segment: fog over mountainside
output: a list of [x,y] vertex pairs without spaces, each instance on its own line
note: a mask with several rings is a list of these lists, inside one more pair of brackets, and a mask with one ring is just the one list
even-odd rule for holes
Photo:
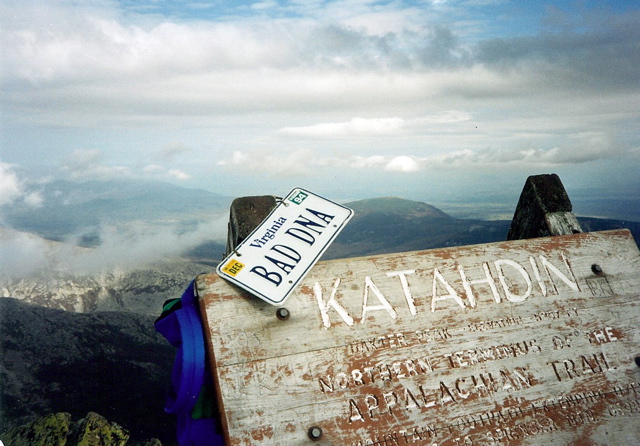
[[1,225],[21,231],[34,233],[51,240],[64,241],[85,246],[97,246],[110,242],[114,229],[123,234],[140,232],[151,235],[164,232],[177,235],[195,230],[199,225],[209,223],[228,213],[228,209],[233,198],[198,189],[188,189],[157,181],[130,180],[126,181],[92,181],[80,183],[58,180],[39,184],[26,184],[22,193],[22,198],[0,208]]

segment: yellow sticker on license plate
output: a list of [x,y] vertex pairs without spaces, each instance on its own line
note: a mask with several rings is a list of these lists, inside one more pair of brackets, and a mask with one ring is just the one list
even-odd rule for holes
[[242,263],[234,259],[232,259],[221,269],[230,275],[235,277],[242,269],[245,265]]

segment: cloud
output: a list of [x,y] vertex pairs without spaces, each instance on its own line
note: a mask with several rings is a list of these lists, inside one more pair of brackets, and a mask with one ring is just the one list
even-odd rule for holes
[[15,171],[15,165],[0,162],[0,206],[11,204],[22,195],[22,187],[18,179],[18,175]]
[[44,199],[41,194],[40,191],[35,191],[28,194],[24,197],[24,201],[28,206],[33,207],[40,207],[43,205]]
[[[222,178],[238,178],[254,187],[253,178],[300,178],[321,183],[333,168],[351,169],[353,184],[372,171],[383,181],[431,169],[452,172],[502,168],[523,170],[601,162],[636,163],[638,108],[637,68],[640,64],[640,12],[623,2],[601,7],[564,5],[549,9],[538,3],[516,15],[512,3],[499,0],[396,2],[353,0],[341,2],[306,1],[246,3],[214,2],[205,5],[148,1],[141,2],[4,2],[0,8],[0,46],[12,49],[3,54],[1,106],[6,115],[9,161],[23,164],[24,153],[56,153],[84,147],[65,160],[63,174],[72,179],[144,177],[192,184],[215,191]],[[31,138],[11,137],[28,131]]]
[[476,62],[484,65],[493,70],[508,70],[531,71],[539,76],[542,81],[547,82],[550,88],[561,88],[588,90],[602,89],[625,90],[637,90],[637,67],[640,63],[640,49],[637,44],[640,39],[640,29],[637,24],[640,19],[640,11],[635,10],[623,15],[613,16],[603,11],[593,12],[599,16],[588,17],[578,26],[583,27],[587,24],[587,30],[566,29],[562,32],[551,32],[536,36],[490,39],[479,42],[474,57]]
[[420,124],[427,123],[431,124],[433,123],[438,124],[455,123],[468,121],[473,118],[472,114],[466,111],[456,110],[448,110],[440,113],[419,118],[414,120],[416,124]]
[[180,180],[188,180],[192,178],[190,174],[187,173],[180,169],[168,169],[163,166],[158,165],[154,164],[150,164],[142,168],[142,173],[157,179],[166,179],[168,178]]
[[51,244],[40,238],[31,234],[9,230],[0,227],[0,264],[2,264],[2,274],[3,278],[12,277],[29,277],[30,275],[48,268],[52,258],[47,254],[51,253]]
[[107,268],[132,268],[151,263],[164,259],[178,257],[193,248],[206,241],[215,240],[220,241],[225,240],[228,216],[224,215],[198,226],[195,230],[184,232],[175,227],[150,227],[142,223],[135,223],[123,227],[109,226],[104,226],[99,235],[101,243],[98,247],[77,252],[73,257],[57,259],[60,264],[67,265],[70,270],[91,273],[97,272]]
[[260,151],[253,151],[249,153],[238,151],[234,151],[231,159],[227,160],[218,161],[218,166],[230,168],[241,167],[243,174],[252,173],[256,173],[270,177],[290,178],[309,175],[314,172],[314,168],[321,167],[325,162],[320,159],[316,159],[312,151],[305,149],[301,149],[286,153],[282,153],[278,151],[272,151],[268,152]]
[[108,165],[103,162],[104,156],[102,151],[98,149],[76,149],[64,160],[62,168],[65,171],[75,180],[106,180],[130,177],[133,175],[130,166],[114,165]]
[[[44,201],[40,191],[36,190],[31,187],[33,182],[19,177],[18,172],[19,166],[12,164],[0,162],[0,206],[8,206],[19,203],[34,208],[41,207]],[[46,178],[40,181],[47,182]]]
[[48,241],[32,234],[0,228],[0,262],[3,266],[1,273],[3,278],[11,277],[19,278],[56,271],[69,271],[79,275],[92,274],[108,271],[137,268],[170,258],[176,258],[203,243],[211,240],[222,241],[226,238],[228,216],[226,214],[198,226],[194,230],[186,232],[176,227],[152,227],[140,222],[121,226],[104,225],[98,235],[101,243],[97,248],[81,248],[72,244]]
[[627,159],[631,162],[638,157],[638,150],[616,142],[605,133],[595,132],[587,132],[571,135],[565,139],[563,145],[547,148],[516,149],[496,148],[487,148],[476,150],[467,149],[448,153],[444,155],[432,157],[429,162],[445,165],[484,165],[488,166],[497,165],[507,166],[517,164],[524,166],[557,166],[588,163],[619,158]]
[[330,162],[330,164],[351,167],[359,169],[365,169],[377,167],[382,167],[388,163],[388,158],[384,156],[377,155],[365,157],[363,156],[352,156],[347,158],[341,162],[337,160],[333,159]]
[[291,136],[314,137],[364,136],[376,136],[396,134],[404,125],[404,120],[398,117],[388,118],[378,118],[368,119],[356,117],[347,122],[328,123],[324,123],[300,127],[286,127],[279,130],[277,134]]
[[179,169],[172,169],[168,171],[168,175],[175,178],[179,180],[187,180],[191,178],[192,177],[188,174]]
[[64,164],[64,169],[72,173],[83,172],[88,170],[92,170],[100,166],[103,158],[103,155],[101,151],[97,149],[77,149],[69,156],[67,158]]
[[[410,119],[428,110],[438,111],[457,108],[460,98],[475,100],[542,95],[556,96],[583,89],[596,94],[604,88],[636,88],[636,68],[640,62],[637,45],[640,35],[635,12],[625,19],[616,16],[605,23],[561,33],[555,28],[542,35],[484,39],[467,31],[456,18],[466,18],[479,7],[477,2],[465,8],[453,1],[433,7],[397,3],[332,2],[322,5],[295,5],[262,9],[259,18],[239,14],[240,8],[220,20],[176,20],[171,17],[127,15],[122,10],[91,6],[66,7],[58,3],[46,3],[36,8],[14,4],[7,6],[0,43],[11,49],[3,62],[3,85],[7,87],[5,103],[29,112],[22,118],[45,124],[105,127],[194,124],[209,127],[219,116],[250,115],[255,112],[288,113],[293,117],[315,112],[323,117],[322,124],[289,123],[279,126],[279,134],[312,137],[394,134],[404,129]],[[408,121],[366,120],[364,128],[357,122],[335,120],[335,116],[389,116],[389,110]],[[165,148],[162,155],[171,160],[186,148],[178,146]],[[492,26],[479,16],[469,27],[481,29]],[[396,111],[411,107],[413,115]]]
[[[597,132],[586,132],[566,135],[561,146],[545,146],[545,142],[538,142],[534,139],[524,147],[489,147],[469,149],[431,151],[419,150],[413,154],[408,150],[403,154],[392,153],[369,155],[361,155],[351,154],[347,151],[334,151],[330,154],[325,151],[316,151],[308,149],[299,149],[289,153],[255,151],[249,152],[237,151],[228,159],[217,163],[221,168],[241,168],[242,174],[289,177],[304,176],[311,174],[325,175],[333,169],[348,169],[409,174],[437,169],[474,169],[484,171],[488,169],[533,168],[543,169],[575,164],[594,163],[604,160],[627,159],[631,162],[640,157],[640,149],[627,146],[616,141],[605,133]],[[427,118],[420,118],[417,122],[448,123],[466,122],[467,114],[458,112],[448,115],[447,113]],[[353,173],[356,178],[362,175]]]
[[167,145],[162,149],[158,155],[161,160],[168,161],[172,161],[182,155],[192,152],[190,148],[180,143],[175,142]]
[[398,156],[394,157],[386,164],[384,170],[392,172],[416,172],[422,169],[419,164],[414,158],[407,156]]

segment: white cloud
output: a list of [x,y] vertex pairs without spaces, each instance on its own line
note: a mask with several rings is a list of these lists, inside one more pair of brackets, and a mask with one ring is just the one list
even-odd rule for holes
[[487,148],[475,150],[465,149],[431,157],[428,163],[435,164],[457,166],[473,165],[480,166],[494,166],[501,165],[507,168],[511,165],[548,167],[596,162],[603,160],[610,160],[622,157],[633,163],[637,156],[638,150],[616,142],[605,133],[597,132],[585,132],[569,135],[563,139],[562,144],[554,147],[538,147],[525,149],[503,148]]
[[248,153],[240,151],[234,151],[230,159],[225,159],[221,160],[216,163],[219,166],[231,166],[238,165],[249,164],[251,159]]
[[191,176],[183,171],[179,169],[172,169],[168,171],[169,176],[170,176],[175,178],[179,180],[187,180],[191,178]]
[[9,277],[27,277],[32,274],[47,267],[51,257],[49,257],[51,243],[47,244],[43,239],[32,234],[25,233],[6,229],[0,227],[0,264],[2,264],[2,274],[4,278]]
[[219,173],[235,178],[303,176],[321,182],[330,168],[360,169],[348,179],[359,182],[369,169],[384,177],[436,168],[445,171],[468,167],[475,169],[534,169],[614,160],[622,165],[637,164],[639,92],[637,78],[640,13],[629,6],[624,14],[584,8],[567,23],[543,21],[544,5],[534,4],[526,20],[511,14],[509,3],[501,0],[400,2],[349,0],[341,2],[294,1],[275,8],[275,2],[266,0],[238,6],[225,2],[211,3],[201,16],[190,15],[198,5],[164,8],[165,2],[128,6],[115,2],[5,2],[0,5],[0,46],[7,48],[2,61],[2,108],[11,127],[6,135],[33,132],[33,136],[7,145],[8,160],[22,165],[32,150],[45,153],[53,142],[52,156],[64,159],[59,148],[100,147],[96,150],[77,151],[64,162],[64,173],[73,179],[137,177],[187,181],[214,190],[220,183],[212,180]]
[[414,158],[407,156],[398,156],[393,158],[386,164],[385,169],[386,171],[395,172],[416,172],[422,169],[419,164]]
[[67,171],[73,179],[80,180],[107,180],[133,176],[130,167],[118,165],[108,165],[103,162],[103,152],[98,149],[76,149],[65,160],[63,166],[63,170]]
[[[534,148],[490,147],[475,149],[445,150],[418,150],[413,153],[408,150],[403,154],[397,154],[397,150],[382,154],[364,156],[336,150],[329,154],[323,150],[298,149],[291,152],[281,151],[260,151],[256,150],[249,152],[235,151],[229,159],[217,162],[218,166],[230,169],[236,169],[239,175],[255,175],[271,177],[290,177],[314,175],[321,176],[334,169],[367,171],[371,174],[389,172],[409,174],[431,170],[460,170],[474,169],[480,171],[499,169],[543,169],[579,163],[596,162],[600,160],[628,157],[631,162],[639,158],[640,150],[622,146],[617,146],[601,134],[590,133],[570,135],[564,139],[565,143],[562,147],[546,147],[542,145]],[[354,178],[360,178],[361,173],[353,173]]]
[[322,166],[326,160],[316,158],[312,151],[304,149],[299,149],[291,152],[283,153],[279,151],[253,151],[249,153],[239,151],[235,151],[231,159],[217,162],[219,166],[230,168],[240,168],[242,174],[257,173],[270,177],[290,178],[308,175],[313,173],[313,169]]
[[324,123],[300,127],[286,127],[278,130],[278,134],[285,135],[307,137],[328,137],[351,136],[370,136],[393,135],[403,128],[404,124],[404,120],[398,117],[386,118],[372,118],[368,119],[356,117],[347,122]]
[[465,111],[455,110],[449,110],[437,114],[426,116],[419,118],[415,119],[415,124],[430,123],[442,124],[451,123],[455,123],[468,121],[472,119],[473,117],[471,113]]
[[64,165],[65,169],[71,172],[80,172],[96,168],[102,161],[103,155],[101,151],[97,149],[77,149],[69,156],[67,158]]
[[10,204],[22,195],[22,187],[19,181],[17,173],[15,171],[15,165],[0,162],[0,206]]
[[35,191],[28,194],[24,197],[24,200],[27,205],[31,207],[41,207],[43,204],[44,200],[40,192],[39,191]]
[[256,2],[251,4],[251,9],[258,10],[264,10],[273,8],[278,7],[278,3],[274,1],[265,1],[261,2]]
[[192,178],[191,175],[180,169],[168,169],[162,166],[155,164],[150,164],[141,169],[143,173],[157,179],[166,179],[168,178],[180,180],[188,180]]
[[124,269],[139,267],[165,259],[179,256],[202,243],[210,240],[223,241],[226,237],[228,216],[226,214],[213,219],[209,223],[200,225],[193,231],[185,232],[173,227],[156,228],[137,223],[119,227],[113,226],[104,226],[99,235],[102,244],[95,248],[80,248],[73,245],[45,240],[33,234],[0,228],[0,262],[3,266],[1,273],[6,277],[24,277],[48,271],[71,271],[75,274],[95,274],[105,270]]
[[[358,168],[366,168],[380,167],[388,164],[387,157],[379,155],[375,155],[373,156],[364,157],[362,156],[353,156],[346,159],[346,163],[349,167]],[[333,160],[333,164],[337,164],[337,162]]]

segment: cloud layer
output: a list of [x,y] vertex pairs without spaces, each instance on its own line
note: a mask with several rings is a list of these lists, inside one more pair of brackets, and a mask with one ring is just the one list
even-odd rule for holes
[[[638,164],[640,87],[637,74],[640,58],[640,9],[629,3],[559,2],[523,5],[499,1],[407,1],[213,2],[209,4],[186,2],[39,2],[35,0],[0,4],[0,41],[2,52],[2,106],[5,111],[2,163],[26,167],[54,166],[50,174],[78,180],[117,178],[154,178],[222,192],[233,184],[235,194],[259,194],[261,189],[286,187],[273,181],[282,177],[321,185],[330,177],[365,187],[373,170],[383,182],[387,175],[403,174],[410,178],[424,171],[453,178],[463,170],[468,180],[497,171],[517,176],[542,170],[588,169],[591,175],[607,175],[616,163],[624,176]],[[13,201],[18,184],[9,175],[2,179],[4,202]]]

